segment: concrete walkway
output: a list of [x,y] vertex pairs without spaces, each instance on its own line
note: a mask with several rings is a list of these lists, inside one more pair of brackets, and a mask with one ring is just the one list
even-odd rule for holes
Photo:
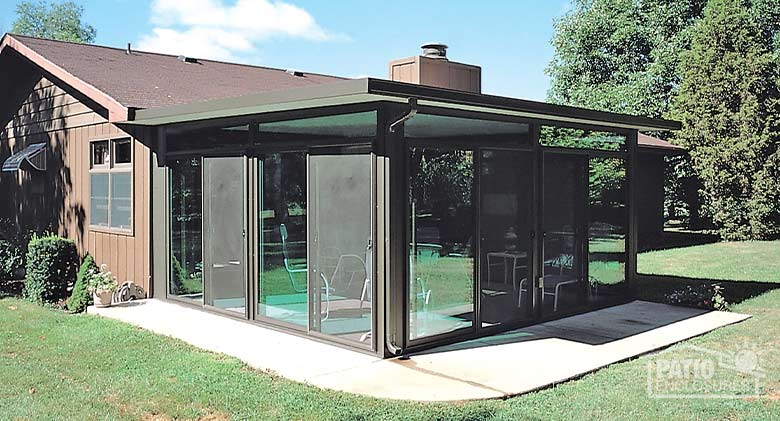
[[653,351],[732,323],[743,321],[751,316],[734,313],[704,311],[640,301],[554,321],[498,335],[440,348],[415,355],[408,360],[392,359],[386,360],[209,313],[157,300],[143,300],[130,305],[103,309],[89,308],[90,313],[121,320],[157,333],[180,339],[200,348],[237,357],[256,369],[272,372],[290,379],[326,388],[383,398],[428,401],[445,401],[496,398],[518,395],[572,379],[614,363]]

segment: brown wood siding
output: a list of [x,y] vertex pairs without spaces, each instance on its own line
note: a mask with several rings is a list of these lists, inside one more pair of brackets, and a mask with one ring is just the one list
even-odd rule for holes
[[[144,141],[150,139],[151,130],[145,129],[131,135],[105,120],[105,110],[96,110],[78,99],[79,95],[66,86],[60,86],[43,76],[19,98],[14,98],[16,111],[8,113],[0,137],[0,159],[4,160],[10,154],[31,143],[45,142],[49,144],[46,173],[36,173],[22,170],[18,174],[2,173],[4,193],[9,199],[4,213],[10,215],[23,227],[47,225],[60,234],[76,241],[80,253],[90,253],[99,265],[106,264],[120,283],[128,280],[136,282],[149,292],[150,271],[149,194],[150,152]],[[89,142],[94,138],[133,137],[133,233],[126,233],[89,228],[90,210]],[[43,194],[34,193],[34,189],[44,189]]]

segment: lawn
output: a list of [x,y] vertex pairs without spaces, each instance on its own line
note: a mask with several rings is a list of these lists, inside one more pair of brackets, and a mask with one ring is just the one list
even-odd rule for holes
[[775,241],[737,242],[724,242],[647,252],[639,254],[637,260],[638,272],[642,274],[668,275],[691,278],[720,280],[773,282],[780,283],[780,240]]
[[[556,387],[507,400],[451,404],[426,404],[386,401],[321,390],[250,369],[236,359],[199,350],[176,340],[159,336],[116,321],[85,315],[69,315],[10,298],[0,300],[0,419],[303,419],[439,419],[458,420],[577,419],[614,418],[638,420],[729,419],[774,419],[780,408],[780,343],[777,332],[780,325],[780,291],[773,291],[739,304],[733,310],[755,315],[751,320],[693,339],[689,343],[715,350],[729,350],[746,342],[760,351],[760,365],[768,371],[762,387],[771,398],[736,400],[673,400],[649,398],[646,393],[647,362],[654,357],[648,356],[613,366]],[[686,355],[686,349],[678,344],[664,354],[665,358]]]

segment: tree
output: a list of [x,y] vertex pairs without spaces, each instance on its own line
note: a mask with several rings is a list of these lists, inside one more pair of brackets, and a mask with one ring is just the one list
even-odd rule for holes
[[[709,0],[703,18],[695,26],[690,50],[683,52],[679,69],[681,82],[672,106],[671,117],[681,120],[684,128],[676,135],[680,143],[690,149],[694,169],[703,183],[704,209],[717,225],[723,238],[737,240],[771,238],[780,234],[780,88],[780,61],[777,46],[777,22],[759,20],[759,14],[745,7],[740,0]],[[765,7],[769,3],[755,2]]]
[[706,0],[575,0],[572,11],[554,23],[555,33],[552,43],[556,54],[546,70],[552,81],[548,96],[550,102],[615,112],[661,117],[668,111],[670,102],[679,81],[676,69],[679,61],[679,52],[686,49],[690,41],[690,27],[701,14]]
[[40,2],[23,1],[16,6],[17,19],[14,23],[11,31],[17,34],[57,40],[84,43],[90,43],[94,41],[97,31],[90,25],[82,22],[83,7],[72,2],[65,2],[61,3],[38,1]]

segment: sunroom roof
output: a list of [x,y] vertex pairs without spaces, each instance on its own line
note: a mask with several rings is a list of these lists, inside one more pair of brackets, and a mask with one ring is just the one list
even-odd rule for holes
[[674,121],[585,109],[499,96],[471,93],[378,79],[364,78],[299,88],[158,108],[135,110],[134,118],[122,123],[137,125],[155,126],[292,110],[385,101],[390,102],[406,103],[411,98],[416,98],[419,106],[436,107],[580,124],[643,130],[679,130],[680,123]]

